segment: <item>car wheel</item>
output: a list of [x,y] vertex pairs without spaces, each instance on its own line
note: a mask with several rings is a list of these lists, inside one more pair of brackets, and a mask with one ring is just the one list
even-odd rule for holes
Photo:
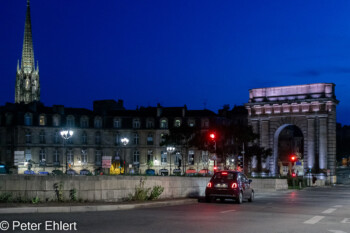
[[211,201],[211,197],[207,196],[205,196],[205,202],[210,203]]
[[240,192],[236,200],[237,205],[238,204],[241,204],[243,201],[243,196],[242,192]]
[[254,191],[252,191],[251,194],[250,198],[248,200],[249,202],[253,202],[254,200]]

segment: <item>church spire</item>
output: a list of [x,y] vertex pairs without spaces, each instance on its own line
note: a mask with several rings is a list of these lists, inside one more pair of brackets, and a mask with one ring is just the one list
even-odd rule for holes
[[35,68],[34,58],[34,54],[32,38],[31,18],[30,15],[30,2],[31,1],[27,0],[27,8],[25,25],[24,36],[23,46],[22,55],[21,67],[24,71],[24,73],[28,73],[32,72]]
[[35,69],[34,54],[32,37],[32,33],[30,11],[30,2],[31,1],[27,0],[27,10],[26,15],[24,35],[22,55],[21,66],[17,65],[16,79],[15,94],[15,102],[20,103],[24,102],[25,104],[35,101],[40,101],[40,87],[39,70],[37,64],[37,69]]

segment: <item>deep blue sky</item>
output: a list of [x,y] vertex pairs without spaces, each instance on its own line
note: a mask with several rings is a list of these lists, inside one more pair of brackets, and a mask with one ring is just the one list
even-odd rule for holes
[[[336,86],[336,96],[341,101],[338,107],[338,122],[350,125],[350,97],[349,93],[350,59],[350,1],[344,0],[331,1],[313,0],[274,1],[234,0],[224,1],[202,0],[154,0],[150,1],[124,0],[61,0],[57,1],[39,0],[31,0],[31,13],[35,59],[39,61],[41,85],[41,100],[47,105],[62,104],[66,106],[92,108],[92,100],[109,99],[124,99],[126,108],[133,109],[137,106],[155,106],[158,102],[165,106],[181,106],[185,104],[191,109],[204,109],[204,102],[207,108],[216,111],[225,104],[242,104],[248,101],[248,90],[252,88],[321,82],[334,82]],[[14,101],[14,89],[17,60],[21,58],[26,8],[26,0],[2,0],[0,10],[0,75],[1,79],[0,104]]]

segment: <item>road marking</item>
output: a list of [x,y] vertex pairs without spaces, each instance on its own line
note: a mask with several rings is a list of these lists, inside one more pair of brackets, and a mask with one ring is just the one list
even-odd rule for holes
[[340,208],[344,206],[342,205],[336,205],[332,207],[336,208]]
[[328,230],[329,232],[338,233],[348,233],[340,230],[339,230]]
[[340,222],[342,223],[350,223],[350,218],[345,218],[345,219]]
[[337,209],[331,208],[329,209],[328,209],[322,212],[322,213],[327,214],[329,214],[335,211]]
[[225,210],[227,211],[222,211],[219,213],[224,213],[233,212],[237,210]]
[[304,222],[306,224],[314,224],[318,222],[324,218],[324,216],[315,216],[310,219]]

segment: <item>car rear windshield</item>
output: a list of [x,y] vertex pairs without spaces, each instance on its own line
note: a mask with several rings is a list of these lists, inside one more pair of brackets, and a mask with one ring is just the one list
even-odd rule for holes
[[237,174],[236,173],[228,172],[217,172],[219,173],[215,173],[215,175],[213,177],[214,180],[220,179],[231,180],[235,180],[237,176]]

